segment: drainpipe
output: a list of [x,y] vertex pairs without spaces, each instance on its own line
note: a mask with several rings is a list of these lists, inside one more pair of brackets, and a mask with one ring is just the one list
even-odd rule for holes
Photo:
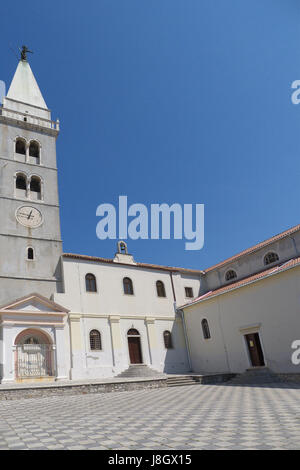
[[184,315],[184,311],[179,309],[177,309],[177,311],[180,315],[182,320],[183,326],[184,335],[186,347],[188,359],[188,362],[190,371],[192,371],[192,367],[190,351],[188,339],[186,327]]
[[170,272],[170,276],[172,288],[173,296],[174,303],[175,309],[176,311],[176,295],[174,285],[172,274],[171,270]]
[[192,369],[191,360],[190,356],[190,352],[189,347],[187,335],[185,322],[184,317],[184,312],[181,310],[177,309],[176,302],[176,294],[173,280],[172,271],[170,271],[170,275],[172,288],[173,293],[174,307],[175,314],[178,313],[181,317],[183,325],[184,335],[188,359],[188,361],[190,372]]

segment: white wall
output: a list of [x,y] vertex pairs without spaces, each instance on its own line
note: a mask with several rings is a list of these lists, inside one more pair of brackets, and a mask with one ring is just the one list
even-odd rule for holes
[[[54,300],[70,310],[72,314],[80,314],[80,341],[82,345],[81,350],[73,354],[73,366],[72,377],[77,379],[84,378],[95,378],[115,376],[130,366],[127,333],[130,328],[134,328],[138,330],[141,336],[141,343],[143,362],[155,370],[159,371],[179,373],[188,372],[189,366],[182,322],[175,319],[175,308],[172,284],[170,272],[162,270],[146,268],[134,265],[130,266],[121,264],[63,258],[64,294],[54,294]],[[195,296],[199,294],[200,284],[199,274],[175,273],[173,277],[173,284],[177,303],[189,300],[185,296],[184,287],[192,287]],[[102,341],[102,351],[90,351],[89,338],[89,332],[93,329],[100,330]],[[117,351],[113,349],[112,327],[110,321],[111,316],[121,317],[114,327],[119,333],[121,343]],[[97,283],[97,293],[86,292],[85,276],[88,272],[95,275]],[[134,295],[125,295],[123,291],[123,277],[130,277],[133,283]],[[165,330],[171,331],[174,348],[166,350],[162,335]],[[155,283],[159,280],[165,284],[166,297],[158,297]],[[148,324],[149,318],[152,325]]]
[[[291,358],[292,353],[291,344],[296,339],[300,339],[300,268],[296,267],[287,271],[219,296],[213,299],[201,302],[185,309],[185,317],[192,360],[192,364],[194,372],[242,372],[251,366],[244,337],[246,327],[247,329],[259,332],[265,359],[266,365],[275,372],[299,373],[299,366],[292,365]],[[210,327],[211,339],[205,340],[202,333],[201,322],[203,318],[207,319]]]
[[[147,269],[142,267],[92,261],[63,258],[64,294],[55,294],[55,300],[74,312],[106,314],[137,315],[174,316],[174,300],[171,280],[169,272],[152,269]],[[174,274],[173,280],[178,305],[186,300],[183,287],[192,286],[196,297],[200,288],[200,282],[199,275],[186,275]],[[97,285],[97,293],[86,292],[85,283],[85,276],[88,272],[96,275]],[[123,291],[123,277],[130,277],[133,283],[134,295],[126,295]],[[156,284],[159,280],[163,282],[166,290],[166,298],[157,297]]]

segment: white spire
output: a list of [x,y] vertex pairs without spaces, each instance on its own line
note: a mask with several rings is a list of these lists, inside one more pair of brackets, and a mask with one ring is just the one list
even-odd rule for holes
[[8,92],[7,94],[7,98],[14,100],[44,109],[48,109],[35,78],[29,64],[26,60],[20,60]]

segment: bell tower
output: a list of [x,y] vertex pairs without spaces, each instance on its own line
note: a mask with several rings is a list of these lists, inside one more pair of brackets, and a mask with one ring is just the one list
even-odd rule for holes
[[59,121],[51,121],[51,113],[45,102],[27,59],[28,48],[23,46],[19,63],[7,94],[3,99],[3,103],[0,107],[0,305],[34,292],[49,298],[53,293],[61,291],[60,257],[62,250],[60,227],[56,157],[56,141],[59,131]]

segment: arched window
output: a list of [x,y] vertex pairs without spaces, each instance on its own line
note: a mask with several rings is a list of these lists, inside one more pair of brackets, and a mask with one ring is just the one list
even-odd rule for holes
[[124,294],[131,295],[133,295],[133,284],[131,279],[127,277],[123,279],[123,282]]
[[30,195],[31,199],[38,200],[42,199],[41,198],[41,182],[40,178],[36,176],[32,176],[30,182]]
[[235,271],[233,270],[228,270],[225,275],[225,280],[228,281],[232,280],[238,277],[237,276],[237,275]]
[[85,276],[86,287],[86,291],[89,292],[97,292],[97,289],[96,278],[93,274],[89,273]]
[[16,178],[16,189],[25,190],[26,192],[27,187],[26,180],[26,176],[22,174],[18,174]]
[[27,250],[27,259],[30,260],[34,260],[34,252],[33,248],[29,247]]
[[164,284],[162,281],[157,281],[156,284],[157,293],[158,297],[166,297],[166,294]]
[[264,264],[267,265],[271,264],[279,260],[279,256],[274,252],[269,252],[264,258]]
[[204,339],[210,339],[211,337],[208,323],[206,319],[203,319],[201,323],[203,332]]
[[40,147],[37,141],[31,141],[29,147],[29,159],[30,163],[40,164]]
[[95,330],[91,330],[90,335],[90,349],[93,350],[100,350],[102,349],[101,342],[101,335],[99,331],[94,329]]
[[18,138],[16,141],[15,148],[15,152],[22,155],[26,155],[26,143],[24,139]]
[[172,337],[171,332],[166,330],[167,331],[164,331],[163,335],[165,348],[167,349],[171,349],[173,348]]

